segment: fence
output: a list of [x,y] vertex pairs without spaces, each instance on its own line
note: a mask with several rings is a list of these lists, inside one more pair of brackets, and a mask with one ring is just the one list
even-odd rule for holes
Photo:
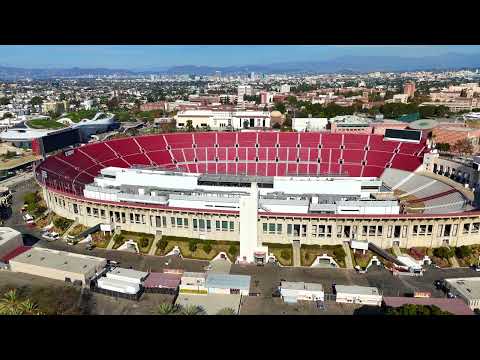
[[110,290],[99,288],[97,285],[90,290],[97,293],[99,293],[117,298],[122,298],[130,300],[139,301],[144,292],[144,288],[140,288],[140,291],[136,294],[127,294]]
[[170,295],[176,295],[178,292],[178,288],[161,288],[155,287],[149,288],[151,287],[146,287],[145,289],[144,287],[144,292],[147,293],[165,294]]

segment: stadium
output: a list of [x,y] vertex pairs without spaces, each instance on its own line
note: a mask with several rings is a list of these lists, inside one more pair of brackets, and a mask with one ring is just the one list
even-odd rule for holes
[[336,245],[351,240],[366,241],[384,249],[397,245],[403,248],[418,246],[432,247],[469,245],[480,242],[480,215],[464,193],[424,172],[424,155],[432,153],[421,131],[405,130],[387,130],[385,135],[319,132],[281,132],[265,131],[170,133],[124,138],[88,144],[49,156],[35,167],[35,174],[49,208],[56,213],[86,226],[109,223],[115,231],[129,231],[205,239],[240,242],[240,261],[256,261],[268,254],[268,247],[263,244]]

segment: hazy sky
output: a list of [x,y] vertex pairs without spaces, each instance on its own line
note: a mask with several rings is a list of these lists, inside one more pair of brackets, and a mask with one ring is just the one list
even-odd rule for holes
[[329,46],[311,45],[305,46],[263,45],[236,45],[232,46],[210,45],[152,46],[136,45],[116,45],[112,46],[94,45],[83,46],[75,45],[61,46],[34,45],[30,46],[0,46],[0,65],[32,68],[39,67],[100,67],[128,69],[139,69],[153,67],[167,67],[179,65],[205,65],[216,66],[269,64],[280,62],[325,60],[346,55],[373,56],[392,56],[415,57],[433,56],[448,53],[458,53],[465,54],[480,53],[480,46],[400,46],[396,45],[376,46],[345,45],[339,46]]

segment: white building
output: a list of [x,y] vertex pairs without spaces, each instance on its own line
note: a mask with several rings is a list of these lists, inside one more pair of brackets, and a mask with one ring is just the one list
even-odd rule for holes
[[2,258],[17,248],[23,246],[23,242],[21,233],[11,228],[5,227],[0,227],[0,258]]
[[184,272],[182,276],[181,281],[179,288],[179,292],[182,293],[207,294],[208,294],[208,290],[205,285],[206,281],[206,274],[198,272]]
[[106,273],[106,277],[110,279],[137,284],[142,284],[146,277],[148,276],[148,272],[143,272],[131,269],[117,267]]
[[248,85],[239,85],[237,89],[238,101],[240,102],[244,100],[244,95],[251,96],[253,92],[252,86]]
[[290,85],[286,84],[282,84],[280,87],[280,93],[290,93]]
[[382,302],[382,296],[379,292],[377,288],[373,287],[368,287],[352,285],[353,286],[341,285],[335,285],[336,295],[336,303],[342,303],[359,304],[375,306],[381,306]]
[[462,299],[472,310],[480,309],[480,277],[473,277],[469,278],[463,278],[449,279],[445,279],[446,287],[456,295]]
[[177,128],[181,129],[185,129],[188,121],[191,121],[193,128],[206,128],[208,127],[213,130],[224,130],[230,127],[234,129],[253,128],[259,128],[270,127],[270,113],[261,111],[238,111],[234,112],[224,111],[200,110],[186,110],[178,113],[175,117]]
[[324,301],[324,293],[323,288],[321,284],[300,282],[281,282],[280,292],[283,300],[288,303],[295,303],[300,300],[311,301]]
[[306,131],[320,131],[325,129],[328,123],[328,119],[326,118],[293,118],[292,121],[292,129],[299,132]]
[[405,105],[408,101],[409,95],[407,94],[395,94],[394,96],[393,94],[393,99],[389,101],[390,100],[384,101],[386,102],[401,103],[405,103]]

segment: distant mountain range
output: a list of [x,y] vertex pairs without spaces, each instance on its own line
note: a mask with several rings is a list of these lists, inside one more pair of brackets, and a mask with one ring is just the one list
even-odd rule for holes
[[173,75],[177,74],[212,75],[219,71],[223,74],[236,74],[253,72],[258,73],[359,73],[379,71],[397,72],[402,71],[429,70],[441,70],[471,68],[480,68],[480,54],[464,54],[448,53],[443,55],[418,58],[389,56],[344,56],[333,59],[318,61],[314,60],[293,62],[284,62],[262,65],[228,66],[223,67],[186,65],[169,67],[154,67],[131,70],[121,69],[95,68],[82,68],[76,67],[70,68],[30,69],[5,66],[0,66],[0,79],[8,80],[22,78],[45,79],[59,77],[79,77],[91,75],[95,76],[114,75],[125,76],[155,74]]

